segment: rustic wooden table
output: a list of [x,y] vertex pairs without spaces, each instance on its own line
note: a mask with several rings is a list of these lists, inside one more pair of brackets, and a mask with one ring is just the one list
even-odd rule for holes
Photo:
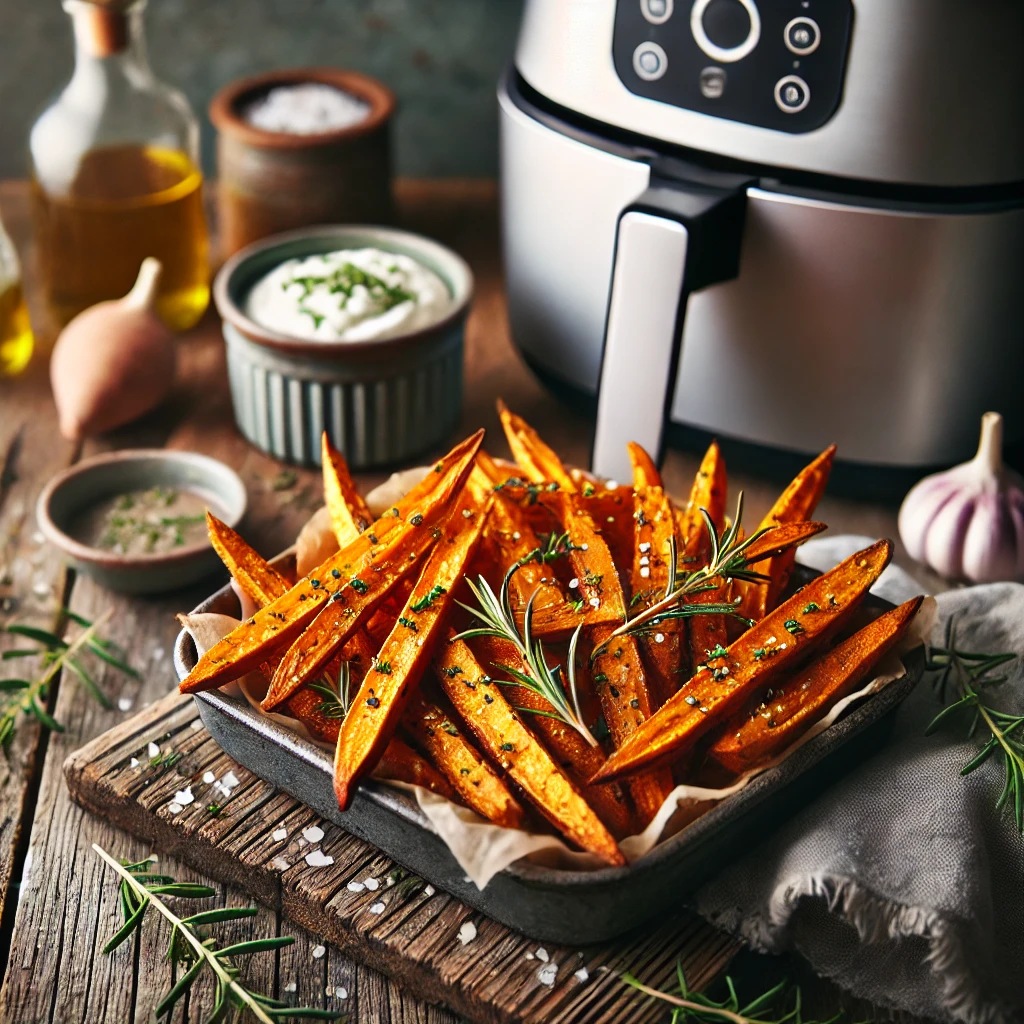
[[[267,556],[285,548],[322,497],[317,473],[303,470],[281,475],[282,466],[248,445],[234,428],[218,319],[212,312],[180,342],[179,380],[170,399],[158,412],[122,431],[76,446],[60,438],[47,379],[45,344],[25,376],[0,382],[0,623],[16,620],[54,629],[64,629],[63,606],[88,617],[112,610],[108,635],[126,648],[134,665],[144,668],[141,680],[126,682],[113,671],[100,680],[114,694],[116,709],[104,711],[77,686],[54,682],[50,706],[65,732],[48,734],[31,721],[21,725],[0,770],[0,1021],[19,1024],[42,1022],[149,1022],[170,977],[163,953],[168,934],[156,924],[147,927],[135,956],[103,957],[98,951],[116,928],[119,913],[113,883],[89,845],[97,842],[115,856],[138,859],[151,851],[71,802],[60,769],[68,753],[175,687],[170,651],[178,628],[173,614],[191,608],[211,585],[157,599],[121,598],[66,570],[35,528],[34,506],[41,489],[53,474],[82,457],[111,448],[161,446],[205,452],[233,466],[246,481],[251,503],[244,534]],[[499,395],[537,426],[569,461],[586,462],[591,426],[586,418],[563,407],[541,388],[517,356],[509,339],[498,252],[495,187],[491,182],[401,182],[399,196],[402,223],[453,246],[469,260],[477,277],[477,293],[467,330],[464,432],[485,425],[492,452],[505,453],[493,403]],[[453,1023],[451,1014],[415,1002],[382,976],[355,965],[336,949],[314,959],[316,939],[263,907],[257,916],[233,928],[239,936],[295,935],[296,943],[279,954],[251,958],[247,980],[261,992],[280,993],[291,979],[299,984],[294,999],[349,1012],[352,1022]],[[828,497],[820,510],[833,531],[895,537],[895,510],[877,505]],[[24,256],[30,241],[27,188],[20,183],[0,184],[0,213]],[[776,494],[778,484],[740,473],[732,483],[746,490],[748,519],[756,521]],[[685,493],[698,461],[693,454],[671,452],[664,472],[671,490]],[[197,987],[189,1004],[178,1007],[174,1020],[203,1020],[210,1010],[210,990]],[[161,867],[181,878],[196,878],[195,873],[165,857]],[[231,888],[221,887],[224,904],[243,902]],[[348,991],[344,1002],[334,994],[340,986]]]

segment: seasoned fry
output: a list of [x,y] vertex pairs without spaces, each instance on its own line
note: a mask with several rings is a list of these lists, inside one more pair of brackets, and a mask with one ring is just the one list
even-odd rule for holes
[[[707,564],[711,551],[711,544],[706,525],[700,510],[706,510],[718,532],[724,528],[726,516],[727,482],[726,464],[717,442],[712,442],[705,454],[696,474],[686,506],[678,513],[677,528],[683,540],[681,548],[681,567],[698,568]],[[687,623],[690,668],[703,663],[711,651],[728,643],[725,615],[695,615]],[[720,586],[718,590],[708,590],[694,596],[694,603],[722,603],[725,596]]]
[[614,839],[567,775],[520,719],[504,697],[499,686],[492,682],[465,642],[449,638],[449,642],[441,644],[435,662],[437,677],[446,694],[485,752],[504,769],[543,815],[561,832],[583,849],[594,853],[610,864],[621,865],[626,863]]
[[768,692],[749,714],[744,713],[727,723],[719,737],[708,750],[708,756],[729,770],[739,773],[767,761],[783,751],[820,718],[841,698],[854,691],[859,684],[866,680],[879,661],[903,636],[924,600],[919,596],[884,614],[821,657],[805,669]]
[[551,481],[558,484],[559,488],[566,493],[575,493],[577,489],[575,482],[557,455],[522,418],[511,412],[499,398],[497,405],[500,419],[513,456],[528,479],[536,483]]
[[[501,777],[480,755],[449,716],[437,705],[417,692],[410,700],[407,714],[403,718],[403,728],[438,767],[466,805],[486,819],[506,828],[522,828],[526,818],[525,811]],[[345,763],[339,743],[335,777],[338,777],[338,761]]]
[[181,693],[193,693],[216,687],[255,668],[296,639],[336,593],[343,593],[344,608],[336,598],[331,604],[329,622],[346,617],[346,625],[332,632],[333,650],[319,662],[322,666],[364,619],[431,544],[430,527],[448,513],[452,499],[464,483],[482,439],[482,431],[456,447],[393,510],[375,525],[383,536],[371,529],[326,561],[313,575],[305,577],[284,595],[262,609],[204,654],[179,688]]
[[[677,540],[672,506],[664,490],[659,472],[646,452],[638,444],[630,443],[628,448],[633,470],[634,528],[630,609],[641,610],[664,596],[669,583],[673,541]],[[658,624],[657,631],[643,636],[639,641],[647,669],[653,710],[657,709],[678,689],[681,682],[689,677],[687,653],[684,649],[685,629],[682,619],[667,619]]]
[[[626,620],[626,604],[619,575],[609,547],[575,492],[575,484],[557,456],[524,421],[499,404],[503,426],[514,454],[531,480],[551,479],[558,482],[561,490],[546,496],[547,503],[556,513],[562,528],[567,534],[569,559],[575,573],[576,589],[587,607],[595,610],[604,607],[620,622]],[[600,698],[606,724],[616,748],[620,746],[653,714],[650,692],[636,639],[624,637],[592,661],[593,681]],[[630,779],[629,786],[641,826],[645,826],[664,802],[673,787],[670,770],[659,770]],[[596,645],[606,640],[616,627],[610,623],[588,628],[587,633]]]
[[892,543],[884,539],[863,550],[816,579],[744,633],[730,648],[711,651],[711,657],[690,682],[615,751],[591,781],[608,781],[672,761],[702,735],[730,718],[755,690],[774,681],[798,659],[817,648],[851,616],[891,558]]
[[243,591],[260,607],[270,603],[287,592],[292,587],[285,577],[258,554],[238,533],[207,510],[206,519],[209,537],[212,545],[224,564]]
[[373,773],[373,777],[380,780],[392,780],[420,786],[456,803],[463,802],[446,778],[429,762],[400,738],[393,737]]
[[[481,534],[489,506],[480,507],[467,487],[459,498],[423,568],[411,595],[363,683],[342,726],[336,761],[335,787],[341,809],[346,808],[357,781],[372,768],[396,727],[406,703],[431,658],[434,641],[440,636],[444,616],[453,603],[452,592],[464,574]],[[286,670],[283,662],[279,673],[287,678],[302,677],[304,662],[299,660]]]
[[[825,491],[837,447],[833,444],[801,471],[787,487],[762,521],[759,528],[799,522],[809,519]],[[795,551],[789,551],[751,566],[752,570],[770,578],[768,583],[753,583],[737,580],[738,592],[741,598],[740,613],[748,618],[759,619],[776,606],[788,582],[795,559]]]
[[[550,716],[550,704],[533,690],[521,685],[509,685],[502,688],[511,707],[530,713],[528,720],[565,771],[579,788],[585,799],[616,839],[629,835],[633,826],[633,811],[629,800],[618,783],[590,785],[589,779],[605,761],[606,755],[602,747],[591,747],[578,732],[560,719]],[[494,637],[473,638],[471,646],[478,655],[478,662],[500,670],[499,666],[508,665],[522,671],[524,667],[515,648],[510,643]],[[585,711],[586,720],[594,721],[597,709],[591,712]]]
[[352,479],[347,463],[341,453],[331,447],[326,430],[322,435],[322,463],[324,498],[329,511],[333,530],[340,548],[345,547],[373,523],[373,517],[363,498],[359,493]]

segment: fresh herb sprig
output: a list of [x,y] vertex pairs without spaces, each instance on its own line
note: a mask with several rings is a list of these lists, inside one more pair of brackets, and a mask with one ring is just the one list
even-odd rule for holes
[[109,710],[113,705],[84,664],[81,655],[89,653],[131,677],[138,678],[137,671],[124,661],[116,645],[99,637],[98,631],[110,617],[110,612],[94,623],[65,608],[64,614],[84,630],[69,642],[49,631],[28,625],[12,624],[0,627],[0,631],[33,641],[37,646],[11,649],[0,654],[0,660],[7,661],[31,657],[42,657],[42,672],[33,679],[13,678],[0,680],[0,691],[11,695],[0,708],[0,747],[6,750],[15,734],[21,716],[33,716],[48,729],[62,733],[63,727],[45,707],[51,685],[65,667],[76,677],[90,695],[103,707]]
[[324,716],[331,719],[344,720],[347,715],[351,705],[351,671],[349,662],[341,662],[336,686],[332,686],[327,677],[309,684],[311,690],[320,695],[321,699],[319,710]]
[[699,509],[711,542],[711,556],[707,564],[691,572],[680,573],[674,537],[669,542],[669,576],[663,597],[627,620],[594,648],[591,658],[595,659],[616,639],[625,635],[642,635],[665,619],[690,617],[698,614],[731,615],[752,626],[751,620],[739,615],[734,604],[693,602],[685,599],[720,588],[717,580],[737,579],[755,583],[767,582],[767,577],[750,569],[751,561],[747,559],[746,552],[769,528],[764,528],[745,538],[740,537],[743,506],[743,492],[738,495],[736,513],[731,523],[719,534],[710,515],[704,508]]
[[766,991],[748,1003],[741,1003],[731,977],[724,978],[727,991],[724,1000],[716,1001],[701,993],[690,990],[680,964],[676,966],[679,994],[662,991],[644,984],[627,972],[622,975],[624,981],[641,993],[664,1002],[673,1007],[671,1024],[683,1024],[687,1022],[717,1022],[726,1021],[732,1024],[834,1024],[842,1018],[840,1013],[826,1021],[818,1022],[803,1017],[800,989],[784,981]]
[[1008,675],[991,675],[995,670],[1018,657],[1014,652],[992,654],[962,651],[956,647],[956,620],[951,617],[946,630],[945,647],[931,647],[928,652],[927,669],[937,673],[936,682],[938,690],[944,700],[951,685],[956,687],[959,696],[936,716],[926,729],[926,735],[935,732],[946,719],[964,712],[972,713],[967,736],[973,737],[983,725],[988,735],[979,752],[964,765],[960,773],[963,777],[968,775],[994,756],[1001,757],[1004,767],[1004,785],[996,804],[997,809],[1009,808],[1017,829],[1024,834],[1024,715],[1009,714],[992,707],[984,698],[984,691],[1007,681]]
[[232,1009],[247,1010],[260,1024],[273,1024],[277,1021],[298,1019],[340,1021],[345,1016],[329,1010],[306,1007],[291,1007],[275,999],[247,989],[238,979],[241,972],[235,963],[237,959],[258,952],[277,949],[295,942],[292,936],[284,936],[243,941],[221,948],[205,931],[209,925],[252,917],[258,912],[256,907],[216,908],[181,917],[161,897],[168,896],[187,899],[200,899],[215,896],[217,891],[204,885],[178,882],[169,876],[154,873],[152,862],[120,863],[94,843],[92,849],[120,876],[119,894],[124,923],[103,948],[105,955],[115,950],[140,928],[147,911],[152,907],[171,924],[171,936],[167,959],[185,969],[157,1006],[155,1016],[169,1018],[176,1004],[192,987],[205,968],[213,974],[215,989],[214,1009],[206,1024],[224,1021]]
[[477,608],[457,602],[483,624],[457,635],[461,639],[483,636],[492,636],[507,640],[515,646],[521,655],[526,672],[507,665],[496,666],[509,674],[513,680],[498,681],[500,685],[522,685],[544,698],[552,708],[551,712],[528,708],[517,709],[563,721],[577,732],[592,746],[597,746],[597,741],[584,721],[579,701],[576,677],[576,650],[583,623],[575,629],[569,644],[565,686],[560,666],[549,667],[542,641],[533,634],[534,601],[541,589],[537,587],[528,600],[523,616],[522,631],[518,628],[511,606],[510,585],[515,572],[536,557],[544,558],[540,548],[515,563],[506,573],[497,596],[483,575],[475,581],[466,580],[478,603]]

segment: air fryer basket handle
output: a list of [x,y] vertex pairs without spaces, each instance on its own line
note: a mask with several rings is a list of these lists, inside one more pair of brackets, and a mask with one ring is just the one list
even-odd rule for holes
[[597,419],[591,464],[596,475],[627,481],[632,477],[626,444],[634,440],[661,462],[666,424],[674,394],[687,303],[690,292],[737,276],[745,210],[747,182],[733,179],[724,187],[654,178],[646,191],[620,213],[606,325],[598,395]]

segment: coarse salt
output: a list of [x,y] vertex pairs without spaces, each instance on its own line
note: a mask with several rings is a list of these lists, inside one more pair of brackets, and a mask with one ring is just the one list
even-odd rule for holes
[[242,116],[248,124],[265,131],[287,134],[302,135],[318,134],[347,128],[366,120],[370,113],[370,106],[362,100],[332,85],[310,82],[275,87],[243,109]]
[[271,863],[274,868],[282,872],[290,869],[291,865],[286,859],[280,856],[276,856]]
[[471,921],[466,921],[461,926],[459,930],[458,937],[459,942],[463,945],[470,943],[476,938],[478,933],[476,925]]
[[365,885],[361,882],[353,880],[348,883],[347,886],[348,891],[355,893],[364,891]]
[[297,990],[297,983],[294,981],[289,981],[284,987],[284,991],[287,993],[295,993]]
[[549,955],[545,948],[541,947],[536,950],[536,958],[544,962],[549,962]]
[[195,800],[191,790],[191,786],[187,786],[182,790],[176,792],[174,799],[176,803],[185,806],[189,805]]
[[553,987],[557,977],[558,969],[558,965],[554,963],[547,963],[539,969],[537,973],[537,978],[540,983],[548,987]]
[[383,913],[387,905],[382,901],[372,904],[369,908],[369,912],[375,915],[379,915]]
[[639,573],[642,578],[648,578],[650,575],[650,568],[646,566],[641,567]]
[[377,891],[380,885],[379,880],[373,877],[367,877],[364,881],[365,888],[371,891]]
[[664,642],[665,638],[664,634],[659,632],[655,634],[654,638],[655,642],[659,643],[659,644]]
[[321,867],[330,865],[334,863],[334,857],[329,855],[324,854],[322,850],[317,849],[306,854],[304,858],[308,865],[314,867]]
[[334,990],[334,995],[338,998],[344,1000],[348,998],[348,991],[346,987],[342,986],[336,986]]
[[600,598],[594,597],[589,600],[589,604],[596,609],[600,606]]
[[158,756],[160,752],[160,748],[158,744],[154,742],[149,742],[147,749],[147,753],[150,758],[153,758]]
[[172,802],[169,806],[169,811],[172,815],[176,815],[182,812],[183,806],[176,802]]
[[650,561],[649,556],[645,555],[639,559],[639,563],[641,566],[648,565]]
[[276,842],[282,842],[288,838],[288,830],[282,827],[273,831],[271,837]]
[[128,697],[122,697],[118,699],[118,707],[120,711],[125,712],[129,711],[132,707],[133,703],[132,699]]
[[579,584],[579,579],[574,577],[574,578],[570,580],[569,585],[569,589],[574,589],[578,588]]
[[589,973],[586,967],[582,967],[574,973],[574,977],[581,983],[586,982],[589,978]]
[[203,773],[202,780],[206,785],[212,785],[216,781],[216,777],[213,772],[209,770]]
[[202,720],[197,718],[193,720],[190,724],[190,728],[195,731],[197,731],[203,727]]
[[319,944],[313,947],[311,952],[314,959],[320,959],[325,955],[326,949],[324,945]]
[[324,837],[324,830],[316,825],[304,828],[302,832],[303,836],[310,844],[320,842]]
[[424,894],[429,897],[434,895],[436,891],[434,887],[428,884],[423,890]]
[[130,760],[130,767],[135,768],[139,767],[139,762],[137,758],[133,757]]
[[641,553],[645,553],[649,551],[651,547],[651,542],[643,542],[639,544],[639,550]]

